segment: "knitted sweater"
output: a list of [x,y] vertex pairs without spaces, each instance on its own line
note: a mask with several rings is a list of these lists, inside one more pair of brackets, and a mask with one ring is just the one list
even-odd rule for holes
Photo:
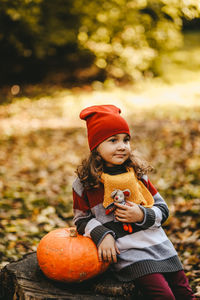
[[105,209],[103,205],[104,195],[104,189],[103,185],[97,189],[85,190],[78,177],[73,184],[74,218],[74,222],[79,233],[85,236],[91,237],[97,247],[108,233],[112,234],[116,241],[116,244],[120,252],[117,256],[117,263],[112,264],[112,268],[116,277],[121,281],[130,281],[145,275],[153,273],[174,272],[183,269],[176,251],[160,225],[167,220],[169,213],[168,208],[166,203],[159,193],[150,181],[146,175],[141,178],[141,182],[145,185],[152,195],[154,199],[154,204],[152,208],[140,206],[144,213],[144,220],[140,223],[131,223],[133,230],[132,234],[123,230],[122,223],[115,220],[113,213],[108,215],[105,214]]
[[137,204],[140,204],[146,207],[152,207],[154,200],[151,194],[148,189],[144,186],[140,180],[138,180],[133,168],[127,168],[125,172],[117,174],[114,176],[107,173],[102,173],[101,178],[102,183],[103,181],[104,189],[104,198],[103,205],[105,208],[109,206],[113,202],[113,198],[111,196],[112,192],[117,189],[122,190],[128,189],[130,193],[128,200],[133,202]]

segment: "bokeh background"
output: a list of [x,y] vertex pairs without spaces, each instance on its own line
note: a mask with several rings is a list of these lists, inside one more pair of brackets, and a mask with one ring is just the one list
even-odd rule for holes
[[75,176],[75,168],[89,152],[84,122],[79,119],[79,112],[88,105],[103,104],[113,104],[122,108],[122,114],[129,122],[132,134],[132,148],[155,168],[149,176],[151,180],[168,203],[171,214],[165,226],[165,230],[176,247],[190,282],[197,296],[200,296],[200,218],[199,214],[200,202],[200,38],[200,2],[196,0],[114,0],[110,1],[68,0],[1,0],[0,9],[0,171],[0,263],[1,267],[31,251],[35,251],[42,236],[57,227],[71,226],[73,216],[71,186]]

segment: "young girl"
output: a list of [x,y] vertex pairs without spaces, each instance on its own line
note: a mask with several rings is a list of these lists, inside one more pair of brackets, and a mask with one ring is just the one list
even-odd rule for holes
[[[113,262],[112,268],[116,277],[121,281],[134,281],[135,285],[141,290],[146,299],[158,299],[162,300],[169,299],[195,299],[184,272],[176,251],[161,226],[166,220],[169,214],[167,204],[150,181],[146,174],[151,168],[137,160],[131,152],[130,141],[130,131],[127,123],[120,115],[121,110],[113,105],[101,105],[85,108],[80,114],[80,118],[87,121],[88,140],[91,153],[88,159],[83,161],[77,169],[77,178],[73,184],[74,216],[74,222],[79,233],[92,238],[98,249],[99,260]],[[115,202],[113,197],[119,191],[126,201],[126,205]]]

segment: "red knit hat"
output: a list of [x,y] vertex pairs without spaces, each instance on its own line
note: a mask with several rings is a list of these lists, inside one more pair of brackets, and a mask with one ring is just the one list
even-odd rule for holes
[[96,105],[98,106],[93,106],[83,109],[80,114],[80,119],[86,120],[87,124],[89,146],[91,151],[106,139],[113,135],[122,133],[126,133],[130,135],[129,127],[126,121],[120,116],[121,110],[113,105]]

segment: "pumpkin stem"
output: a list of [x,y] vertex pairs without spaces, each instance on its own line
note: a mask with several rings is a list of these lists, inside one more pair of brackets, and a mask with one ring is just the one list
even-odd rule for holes
[[71,228],[69,229],[70,231],[70,237],[76,237],[77,235],[77,233],[76,228]]

